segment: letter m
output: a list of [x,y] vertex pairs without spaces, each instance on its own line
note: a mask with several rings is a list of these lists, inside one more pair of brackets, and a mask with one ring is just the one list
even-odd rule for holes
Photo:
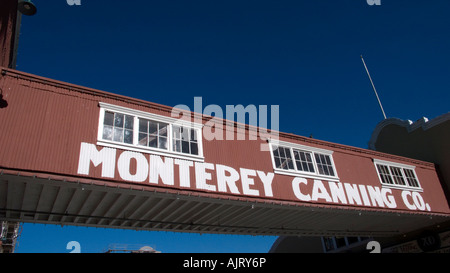
[[[249,125],[257,127],[258,123],[258,116],[257,109],[255,105],[249,105],[245,107],[240,104],[235,106],[231,105],[226,105],[226,119],[227,129],[226,140],[234,140],[234,128],[231,129],[233,125],[232,122],[236,113],[237,118],[237,123],[242,123],[237,125],[237,140],[245,140],[245,131],[246,117],[246,113],[248,113],[249,119]],[[250,140],[256,140],[256,135],[253,135],[253,139],[250,136]]]
[[81,143],[80,155],[79,160],[78,170],[78,174],[89,175],[90,165],[91,161],[96,168],[100,164],[102,164],[102,177],[114,178],[115,170],[116,153],[116,149],[108,148],[104,148],[100,151],[97,150],[96,145],[87,143]]

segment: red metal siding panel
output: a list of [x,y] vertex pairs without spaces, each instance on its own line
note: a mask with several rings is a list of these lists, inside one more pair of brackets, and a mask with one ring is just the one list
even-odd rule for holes
[[93,118],[98,117],[98,111],[94,101],[81,97],[77,97],[66,90],[67,94],[58,93],[59,89],[22,79],[17,80],[9,78],[4,78],[4,97],[9,106],[0,111],[0,118],[4,121],[1,125],[0,135],[3,145],[3,150],[0,156],[3,167],[17,168],[50,172],[72,174],[77,161],[73,155],[78,153],[80,142],[84,138],[94,139],[96,135],[96,129],[91,122]]

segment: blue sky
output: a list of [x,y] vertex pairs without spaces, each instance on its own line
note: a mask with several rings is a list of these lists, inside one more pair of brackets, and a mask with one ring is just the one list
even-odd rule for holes
[[[312,135],[318,139],[365,148],[376,125],[383,117],[360,58],[363,54],[388,117],[416,120],[424,116],[431,119],[449,111],[450,39],[450,2],[446,0],[381,0],[381,6],[369,6],[365,0],[295,0],[290,1],[244,0],[187,0],[157,1],[81,0],[81,6],[68,6],[65,0],[34,0],[39,10],[35,16],[23,17],[19,46],[17,69],[42,76],[171,106],[185,104],[193,109],[195,97],[202,96],[204,106],[215,103],[225,109],[225,105],[280,105],[280,131],[306,136]],[[167,232],[128,231],[94,228],[25,224],[17,252],[69,252],[65,248],[68,241],[80,241],[83,252],[99,252],[112,243],[149,244],[164,252],[267,252],[277,237],[184,234]]]

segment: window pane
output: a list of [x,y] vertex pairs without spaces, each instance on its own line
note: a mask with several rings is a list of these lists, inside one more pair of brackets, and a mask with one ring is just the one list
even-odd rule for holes
[[273,154],[275,157],[279,157],[279,147],[277,146],[273,146]]
[[288,168],[290,169],[294,169],[294,167],[293,162],[291,158],[286,159],[288,160]]
[[284,169],[293,169],[293,165],[291,159],[281,158],[281,168]]
[[[309,171],[308,164],[305,162],[301,162],[301,170],[305,171]],[[297,164],[298,168],[300,164],[298,162]]]
[[149,133],[148,132],[148,121],[143,119],[139,119],[139,132]]
[[156,125],[159,125],[155,122],[151,121],[149,121],[149,134],[156,134],[158,130],[158,126]]
[[275,158],[275,162],[276,168],[281,168],[281,161],[279,157],[275,157],[274,160]]
[[191,129],[191,135],[190,140],[196,142],[197,140],[197,134],[195,129]]
[[299,152],[301,161],[305,162],[307,160],[306,157],[306,153],[302,152]]
[[181,152],[181,141],[177,140],[176,140],[174,141],[173,142],[173,150],[177,152]]
[[321,165],[318,164],[317,168],[318,166],[318,170],[319,174],[325,175],[324,168],[323,170],[323,165],[319,164]]
[[325,156],[326,164],[330,166],[332,165],[330,159],[330,157],[329,156]]
[[198,144],[195,142],[191,142],[191,154],[196,155],[198,155]]
[[124,142],[128,144],[132,144],[133,142],[133,131],[131,130],[125,130],[125,133]]
[[148,136],[149,141],[148,145],[149,147],[153,147],[156,148],[157,146],[157,136],[151,135]]
[[114,141],[123,142],[123,129],[118,128],[114,128],[114,137],[113,139]]
[[180,127],[178,126],[173,126],[173,137],[176,139],[181,139],[180,131]]
[[187,141],[182,141],[182,153],[189,153],[189,142]]
[[103,130],[103,139],[108,140],[112,140],[112,133],[113,131],[112,126],[110,126],[104,125]]
[[162,136],[167,137],[167,124],[159,123],[159,136]]
[[124,115],[122,114],[115,113],[114,118],[114,125],[115,127],[119,127],[123,128],[124,122]]
[[333,169],[331,165],[329,166],[328,167],[328,175],[331,176],[335,176],[334,170]]
[[130,116],[126,115],[125,118],[125,128],[127,129],[131,129],[132,131],[134,122],[134,117],[132,116]]
[[286,159],[282,158],[280,158],[280,164],[279,168],[284,169],[289,169],[288,167],[288,163]]
[[188,128],[182,127],[181,127],[181,136],[182,140],[189,141],[189,132],[190,134],[189,130],[190,131]]
[[160,137],[159,139],[158,148],[165,149],[167,149],[167,138],[165,137]]
[[146,146],[147,146],[148,143],[147,134],[143,133],[139,133],[139,145]]
[[322,164],[326,165],[326,160],[324,155],[322,154],[320,154],[320,157]]
[[299,171],[305,171],[305,167],[302,163],[301,161],[296,160],[296,164],[298,172]]
[[110,112],[105,112],[104,122],[104,126],[105,125],[113,126],[114,120],[114,113]]
[[315,158],[317,163],[320,163],[320,158],[318,154],[315,154]]

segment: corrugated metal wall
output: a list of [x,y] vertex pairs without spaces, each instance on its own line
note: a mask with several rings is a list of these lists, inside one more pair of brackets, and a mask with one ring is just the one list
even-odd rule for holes
[[[169,116],[172,108],[139,100],[43,78],[9,69],[5,75],[0,77],[0,87],[3,91],[3,97],[9,106],[0,109],[0,168],[24,170],[77,177],[81,142],[96,144],[100,109],[99,102],[107,103],[165,116]],[[281,140],[334,151],[333,157],[341,183],[345,182],[366,185],[381,186],[372,159],[377,158],[418,166],[416,170],[424,190],[424,195],[435,212],[448,212],[448,207],[433,164],[423,162],[337,144],[281,133]],[[264,184],[257,180],[256,170],[265,174],[274,172],[269,151],[261,151],[260,146],[264,141],[259,138],[250,142],[247,130],[245,140],[223,140],[203,141],[205,164],[219,164],[231,167],[242,174],[241,168],[253,175],[254,183],[250,185],[252,191],[264,192]],[[272,201],[283,200],[299,202],[292,190],[292,176],[275,174],[272,185],[273,196],[258,196]],[[185,173],[181,177],[177,167],[172,175],[176,181],[175,185],[143,183],[147,186],[167,187],[183,190],[200,190],[181,186],[179,181],[188,181]],[[89,176],[94,179],[104,179],[101,166],[94,169],[91,165]],[[195,179],[208,180],[208,177],[195,178],[195,170],[206,166],[193,164],[189,178],[192,184]],[[224,193],[218,190],[216,185],[213,190],[207,186],[201,190],[217,197]],[[242,185],[236,182],[237,189],[242,197],[252,201],[251,196],[244,195]],[[210,184],[217,184],[216,172],[208,166],[211,177]],[[116,167],[114,178],[106,179],[120,183],[131,183],[121,180]],[[306,191],[312,191],[312,178],[307,185],[303,185]],[[400,198],[401,191],[394,191],[395,198]],[[116,158],[124,151],[117,149]],[[398,209],[406,209],[401,204]],[[323,203],[322,200],[310,203]],[[157,171],[150,169],[150,174]],[[137,168],[132,164],[131,169]],[[146,154],[147,161],[150,156]],[[141,178],[136,178],[140,183]]]

